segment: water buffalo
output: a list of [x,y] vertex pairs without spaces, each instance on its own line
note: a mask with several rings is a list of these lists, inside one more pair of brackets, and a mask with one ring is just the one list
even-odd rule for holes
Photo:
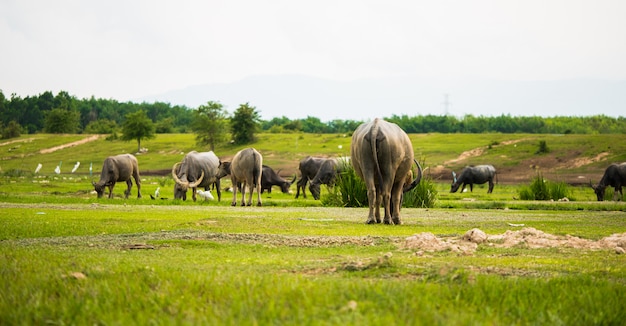
[[300,194],[300,189],[302,189],[302,193],[304,198],[306,198],[306,184],[315,177],[319,169],[323,162],[328,159],[308,156],[301,160],[299,164],[299,168],[301,176],[297,183],[297,187],[296,200]]
[[320,198],[321,188],[320,190],[322,184],[332,186],[336,180],[337,176],[342,170],[342,165],[337,158],[330,158],[323,161],[314,177],[310,181],[309,189],[315,200],[319,200]]
[[203,152],[191,151],[184,157],[182,161],[175,164],[172,169],[172,176],[175,181],[174,190],[174,198],[179,199],[186,200],[187,196],[187,191],[191,188],[193,201],[197,201],[197,188],[202,187],[208,191],[212,185],[216,183],[217,189],[218,201],[221,200],[220,179],[218,173],[220,161],[213,151]]
[[120,155],[107,157],[104,161],[101,173],[100,180],[96,183],[92,181],[94,188],[97,193],[98,198],[102,197],[106,186],[109,190],[108,198],[112,198],[113,194],[112,191],[117,181],[126,181],[127,185],[127,189],[124,193],[126,198],[128,198],[131,191],[132,185],[131,177],[134,178],[138,191],[138,198],[141,198],[141,184],[138,167],[138,162],[135,156],[128,154],[122,154]]
[[286,194],[290,194],[290,187],[293,182],[295,182],[296,178],[295,175],[293,180],[289,181],[279,176],[277,172],[275,172],[270,166],[263,165],[262,169],[261,188],[261,194],[266,190],[270,193],[273,186],[279,186],[282,192]]
[[465,167],[458,178],[456,177],[456,173],[453,172],[453,176],[454,178],[451,187],[451,193],[455,193],[462,184],[461,192],[463,192],[466,185],[470,185],[470,191],[473,191],[473,184],[483,184],[489,181],[489,186],[488,193],[492,193],[494,185],[494,177],[496,176],[496,172],[495,168],[491,165],[479,165],[475,166],[471,166]]
[[597,196],[597,201],[604,201],[605,188],[610,186],[615,188],[614,189],[613,201],[621,200],[623,196],[622,190],[622,186],[626,186],[626,162],[623,163],[614,163],[610,165],[606,169],[604,174],[597,186],[593,186],[590,180],[590,184],[594,191]]
[[418,175],[415,180],[411,182],[411,186],[405,187],[406,179],[414,160],[413,148],[409,137],[398,125],[377,118],[370,122],[361,124],[353,133],[351,148],[351,161],[356,173],[366,183],[369,206],[368,224],[381,223],[380,212],[380,207],[384,205],[384,224],[401,224],[400,209],[403,191],[409,191],[418,184],[422,176],[422,171],[418,164]]
[[[231,205],[236,207],[236,198],[238,186],[241,183],[242,202],[242,206],[250,206],[252,203],[252,193],[253,189],[256,189],[257,195],[257,206],[262,206],[261,195],[260,197],[261,189],[262,163],[262,156],[259,152],[252,148],[247,148],[238,152],[233,158],[231,162],[222,162],[219,168],[220,170],[219,175],[226,175],[230,174],[233,187],[233,199]],[[249,199],[247,204],[245,200],[245,194],[247,186],[249,189]]]

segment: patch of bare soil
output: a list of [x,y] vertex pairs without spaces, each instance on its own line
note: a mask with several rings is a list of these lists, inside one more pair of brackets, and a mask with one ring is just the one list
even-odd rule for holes
[[626,250],[626,233],[618,234],[614,234],[596,241],[584,239],[578,237],[567,235],[562,237],[546,233],[534,228],[527,227],[517,231],[507,230],[504,234],[498,235],[488,235],[478,229],[469,230],[462,238],[439,238],[428,232],[417,234],[406,238],[402,247],[411,250],[417,250],[416,255],[422,255],[426,252],[432,252],[448,250],[465,254],[471,254],[475,251],[479,244],[485,244],[489,246],[504,248],[517,247],[521,247],[533,249],[538,248],[551,248],[560,247],[590,250],[598,250],[609,249],[614,251],[618,254],[623,254]]
[[9,144],[20,143],[31,142],[35,139],[33,138],[29,138],[25,139],[21,139],[9,141],[1,143],[0,142],[0,146],[11,145]]
[[402,250],[409,250],[422,257],[426,252],[449,251],[470,255],[481,245],[503,248],[518,247],[531,249],[540,248],[572,248],[584,250],[611,250],[618,254],[623,254],[626,250],[626,233],[612,235],[596,241],[584,239],[573,236],[558,236],[546,233],[533,228],[528,227],[517,231],[509,230],[499,235],[488,235],[478,229],[469,230],[461,237],[438,237],[428,231],[402,239],[398,237],[351,236],[294,236],[267,234],[231,233],[215,233],[199,231],[166,231],[153,233],[62,237],[41,238],[14,240],[25,245],[37,244],[118,248],[122,250],[133,249],[156,249],[169,246],[168,244],[156,245],[148,245],[146,242],[164,240],[205,240],[223,242],[258,244],[270,247],[288,246],[293,247],[331,247],[347,245],[362,246],[372,246],[390,243],[394,244]]
[[40,153],[43,154],[51,153],[56,151],[70,147],[81,145],[89,142],[94,141],[104,136],[100,135],[92,135],[92,136],[76,141],[57,146],[51,148],[45,149],[40,150]]

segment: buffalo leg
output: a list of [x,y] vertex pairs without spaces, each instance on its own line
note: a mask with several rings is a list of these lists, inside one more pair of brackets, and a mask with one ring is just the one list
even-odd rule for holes
[[213,185],[216,190],[218,198],[218,202],[222,201],[221,200],[221,196],[220,183],[220,179],[217,179]]
[[133,176],[135,180],[136,185],[138,190],[138,197],[136,198],[142,198],[141,193],[141,183],[140,178],[138,172],[136,176]]
[[391,215],[392,210],[390,189],[381,187],[382,188],[378,190],[382,195],[381,194],[382,200],[383,205],[384,203],[384,218],[383,223],[386,224],[392,224],[392,213]]
[[402,193],[403,183],[399,183],[394,185],[391,194],[391,203],[392,217],[393,223],[397,225],[401,225],[400,211],[402,203]]
[[233,176],[233,178],[231,178],[232,184],[233,198],[231,204],[231,206],[236,206],[237,202],[237,191],[238,185],[236,180]]
[[303,198],[307,199],[306,198],[306,185],[308,181],[308,180],[303,177],[297,182],[297,187],[296,200],[299,196],[300,192],[300,188],[302,188],[302,192]]
[[132,182],[130,178],[126,181],[127,186],[127,190],[125,192],[125,197],[127,200],[131,192],[132,186]]
[[489,188],[488,193],[492,193],[494,186],[494,184],[492,180],[490,180],[489,183]]
[[113,198],[113,189],[115,184],[114,183],[109,185],[108,184],[109,194],[108,198],[110,199]]
[[[368,218],[366,224],[380,223],[380,215],[379,206],[377,206],[376,189],[372,178],[372,181],[367,181],[367,192],[369,207],[369,211]],[[366,181],[370,179],[365,178]],[[375,210],[376,212],[376,218],[375,215]]]
[[[260,187],[261,189],[260,183],[254,188],[256,188],[257,198],[257,206],[262,206],[261,195]],[[252,191],[250,194],[250,204],[252,201]]]
[[241,194],[241,206],[246,206],[245,195],[248,186],[247,182],[243,182],[242,184],[241,182],[241,190],[240,188]]

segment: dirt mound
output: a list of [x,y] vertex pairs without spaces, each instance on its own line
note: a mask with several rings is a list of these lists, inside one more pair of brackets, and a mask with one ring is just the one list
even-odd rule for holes
[[414,250],[419,249],[417,253],[420,256],[424,251],[431,252],[449,250],[468,254],[473,252],[477,247],[479,243],[485,243],[490,246],[507,248],[519,246],[529,248],[546,248],[563,247],[580,249],[597,250],[610,249],[619,254],[626,252],[626,233],[618,234],[614,234],[596,241],[584,239],[577,237],[568,235],[561,237],[543,232],[534,228],[524,228],[518,231],[507,230],[504,234],[498,235],[487,235],[482,231],[478,229],[473,229],[469,231],[460,239],[456,238],[451,239],[439,238],[432,234],[427,232],[414,235],[405,239],[403,248]]

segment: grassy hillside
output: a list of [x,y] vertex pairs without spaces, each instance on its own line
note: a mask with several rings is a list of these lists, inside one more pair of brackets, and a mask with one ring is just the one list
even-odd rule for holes
[[[448,180],[452,169],[458,171],[468,164],[492,163],[499,171],[500,181],[525,182],[538,171],[548,175],[554,175],[573,183],[577,178],[587,183],[589,178],[597,182],[609,163],[626,161],[626,135],[545,135],[523,134],[410,134],[416,157],[423,161],[437,179]],[[102,136],[95,140],[64,148],[54,150],[55,147],[86,139],[93,135],[62,135],[36,134],[24,136],[0,143],[0,167],[1,171],[21,170],[28,174],[34,171],[39,162],[44,166],[39,173],[45,175],[53,174],[54,168],[61,162],[62,174],[68,174],[77,161],[82,162],[76,174],[89,174],[89,164],[93,162],[93,173],[98,174],[105,156],[123,153],[134,153],[137,146],[136,142],[109,141]],[[282,170],[281,174],[290,175],[296,172],[299,160],[307,155],[320,156],[330,156],[349,155],[351,137],[347,134],[260,134],[256,143],[250,144],[264,155],[264,163]],[[142,142],[142,146],[149,150],[145,153],[137,154],[143,174],[165,173],[188,152],[192,150],[205,151],[209,148],[197,146],[193,134],[160,134],[154,139]],[[239,150],[245,147],[226,144],[218,147],[215,151],[222,160],[228,160]],[[541,140],[546,142],[550,153],[536,154]]]

